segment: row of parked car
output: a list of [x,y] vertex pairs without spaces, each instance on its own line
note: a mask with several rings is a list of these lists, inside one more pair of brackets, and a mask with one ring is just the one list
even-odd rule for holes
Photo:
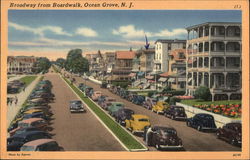
[[56,141],[52,139],[52,134],[48,133],[54,129],[49,125],[52,118],[53,113],[51,112],[49,103],[54,100],[54,95],[55,94],[51,93],[52,85],[50,81],[46,80],[41,80],[37,85],[28,98],[25,106],[20,110],[18,114],[12,122],[8,129],[9,137],[7,140],[7,150],[10,151],[58,151],[62,150],[62,146],[61,148]]
[[[187,118],[187,116],[183,107],[174,105],[170,105],[166,102],[168,98],[160,95],[154,95],[151,97],[145,97],[137,94],[115,86],[113,86],[109,87],[109,89],[112,93],[116,94],[125,99],[133,103],[138,104],[158,114],[162,114],[169,118],[173,119],[174,120],[182,120],[186,121],[187,126],[192,127],[200,131],[211,130],[216,132],[216,134],[217,138],[225,140],[230,143],[234,145],[241,145],[242,135],[242,127],[241,123],[235,122],[237,123],[229,123],[224,125],[223,127],[217,128],[215,123],[214,118],[212,115],[203,113],[197,114],[190,118]],[[140,103],[137,102],[139,101]]]
[[25,83],[19,80],[15,80],[8,82],[7,87],[7,94],[15,94],[19,92],[24,86],[25,88]]

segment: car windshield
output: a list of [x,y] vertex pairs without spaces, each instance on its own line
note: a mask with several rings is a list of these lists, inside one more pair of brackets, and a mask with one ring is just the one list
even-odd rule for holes
[[174,107],[174,110],[177,111],[184,111],[184,108],[180,107]]
[[116,104],[117,107],[122,107],[124,105],[122,104]]
[[143,122],[148,122],[149,120],[145,118],[140,118],[142,119],[138,119],[138,121]]
[[22,146],[21,149],[21,151],[34,151],[35,148],[32,146]]
[[83,103],[80,101],[73,101],[70,103],[77,105],[81,105]]
[[162,133],[165,135],[176,135],[177,134],[175,130],[169,129],[165,130],[162,130]]

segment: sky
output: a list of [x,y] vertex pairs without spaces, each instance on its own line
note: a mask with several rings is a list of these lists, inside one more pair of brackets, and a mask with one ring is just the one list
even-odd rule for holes
[[241,11],[233,10],[9,10],[8,15],[8,39],[9,55],[45,56],[50,59],[55,60],[60,57],[65,58],[69,50],[77,48],[82,49],[83,54],[94,53],[99,50],[103,53],[107,51],[129,50],[131,46],[134,51],[144,46],[145,42],[145,33],[150,43],[150,47],[154,47],[154,42],[158,39],[187,39],[187,32],[185,28],[191,26],[207,22],[241,22]]

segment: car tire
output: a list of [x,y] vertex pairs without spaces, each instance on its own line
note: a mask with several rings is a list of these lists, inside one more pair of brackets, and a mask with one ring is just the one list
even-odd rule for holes
[[202,131],[202,127],[199,125],[198,127],[197,125],[197,130],[200,131]]

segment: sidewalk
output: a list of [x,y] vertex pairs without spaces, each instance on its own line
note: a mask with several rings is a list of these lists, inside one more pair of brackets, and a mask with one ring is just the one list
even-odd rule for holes
[[25,75],[15,75],[15,76],[8,79],[7,78],[7,82],[9,82],[15,80],[22,79],[20,78],[27,76]]
[[15,104],[15,100],[14,101],[11,105],[9,104],[8,106],[6,105],[8,107],[7,110],[7,126],[9,126],[9,125],[16,115],[21,107],[22,107],[22,105],[28,97],[38,82],[41,76],[37,76],[35,80],[30,84],[26,87],[25,91],[21,91],[20,93],[16,94],[10,94],[6,96],[9,97],[13,97],[15,99],[15,95],[16,96],[18,100],[17,104]]

